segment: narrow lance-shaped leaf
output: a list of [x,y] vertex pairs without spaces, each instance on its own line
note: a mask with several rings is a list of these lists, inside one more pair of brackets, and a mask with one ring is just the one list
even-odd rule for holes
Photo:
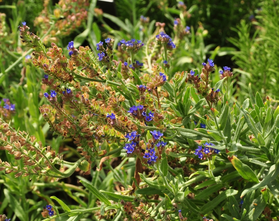
[[234,167],[243,178],[252,182],[256,182],[257,183],[259,182],[257,177],[251,168],[247,165],[241,162],[237,157],[233,156],[233,159],[231,160],[232,164]]

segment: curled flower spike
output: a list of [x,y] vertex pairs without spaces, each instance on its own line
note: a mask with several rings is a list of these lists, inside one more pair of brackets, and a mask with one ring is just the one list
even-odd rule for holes
[[223,67],[224,71],[222,70],[219,71],[220,75],[221,74],[220,78],[223,79],[225,77],[232,77],[233,75],[232,71],[231,73],[231,68],[227,66],[225,66]]
[[98,47],[96,49],[98,50],[103,49],[103,42],[101,41],[95,45]]
[[150,164],[155,163],[158,157],[156,156],[155,149],[153,148],[147,149],[148,152],[145,152],[144,156],[142,157],[146,159],[147,159],[147,163]]
[[102,61],[105,56],[105,53],[103,52],[99,53],[98,52],[98,57],[99,61]]
[[156,38],[159,43],[166,44],[169,49],[174,49],[176,46],[173,42],[169,35],[168,35],[163,32],[160,33],[160,34],[156,36]]
[[69,56],[71,56],[74,52],[73,53],[74,47],[74,43],[75,42],[71,41],[68,43],[67,50],[69,50]]
[[159,73],[165,83],[166,79],[167,81],[166,75],[160,72],[161,73]]

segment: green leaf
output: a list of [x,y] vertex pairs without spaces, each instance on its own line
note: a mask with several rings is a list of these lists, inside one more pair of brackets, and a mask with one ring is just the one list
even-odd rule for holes
[[258,106],[259,107],[264,107],[264,104],[260,95],[259,92],[257,92],[255,98],[256,99],[256,103]]
[[263,195],[258,196],[254,201],[253,204],[254,209],[253,207],[253,209],[254,211],[251,217],[249,216],[251,219],[252,220],[258,220],[259,216],[261,215],[263,211],[266,206],[266,203],[263,197]]
[[109,198],[112,197],[112,200],[117,199],[123,200],[126,201],[130,201],[130,202],[134,201],[135,198],[130,196],[122,195],[114,193],[107,191],[101,190],[99,191],[107,195]]
[[107,205],[111,205],[111,204],[107,198],[96,188],[87,180],[81,177],[79,177],[81,181],[80,181],[92,194],[96,196],[99,200]]
[[243,178],[252,182],[256,182],[257,183],[259,182],[257,177],[251,168],[247,165],[241,162],[237,157],[233,156],[233,160],[232,158],[231,162],[234,167]]
[[160,167],[162,172],[164,176],[167,176],[168,170],[168,162],[166,157],[164,153],[163,155],[163,160],[162,158]]
[[110,19],[112,22],[116,24],[121,28],[127,32],[130,33],[131,31],[124,22],[123,22],[118,18],[112,15],[105,13],[103,13],[103,17]]
[[190,114],[188,115],[196,113],[198,109],[199,110],[206,102],[205,99],[200,99],[195,105],[192,109],[191,108],[188,114]]
[[196,190],[209,186],[213,184],[215,184],[217,183],[213,180],[209,180],[202,182],[202,183],[195,186],[194,189],[195,190]]
[[279,173],[279,163],[275,164],[270,167],[270,169],[268,173],[261,182],[249,188],[244,190],[241,195],[241,198],[252,191],[260,188],[265,186],[266,185],[267,185],[273,181],[275,179],[276,179]]
[[226,220],[231,221],[242,221],[234,217],[232,217],[226,214],[222,214],[221,217],[224,217]]
[[80,221],[83,216],[84,216],[84,214],[80,214],[75,216],[69,218],[69,219],[66,220],[68,221]]
[[56,200],[62,208],[64,211],[65,212],[70,212],[71,210],[64,202],[55,196],[51,196],[50,198]]
[[163,88],[167,90],[169,94],[172,98],[175,97],[175,93],[174,90],[171,85],[167,82],[165,82],[163,86]]
[[81,44],[82,46],[82,44],[88,35],[90,31],[90,29],[85,29],[82,33],[75,37],[74,42],[74,44],[75,48],[79,47]]
[[222,184],[217,184],[209,187],[208,187],[204,190],[199,192],[195,197],[196,200],[201,200],[206,199],[212,194],[216,192],[225,186]]
[[160,190],[156,188],[152,187],[148,187],[146,188],[138,189],[136,192],[136,194],[148,195],[152,195],[157,194],[163,197],[165,196],[163,192]]
[[206,214],[213,211],[221,202],[225,200],[229,197],[237,194],[238,192],[237,190],[229,189],[220,194],[212,200],[207,203],[201,208],[200,213],[202,214]]
[[195,89],[195,88],[192,87],[191,90],[191,95],[195,102],[198,103],[200,100],[200,98],[199,98]]
[[101,40],[101,32],[99,28],[97,23],[95,21],[92,26],[94,35],[95,35],[95,39],[97,43],[98,42]]
[[219,89],[221,90],[222,85],[224,81],[226,78],[226,77],[222,79],[215,84],[214,88],[215,92],[218,88]]
[[18,199],[15,198],[8,189],[4,189],[4,193],[6,200],[7,198],[10,204],[11,209],[13,210],[15,214],[20,220],[24,221],[28,220],[27,214],[22,207],[19,202]]
[[223,135],[227,137],[227,143],[229,143],[231,139],[231,129],[232,131],[230,117],[228,117],[227,120],[227,122],[223,132],[225,134]]
[[223,110],[220,116],[219,121],[220,127],[219,125],[220,130],[223,130],[224,129],[226,125],[229,112],[229,108],[228,104],[225,104],[223,108]]

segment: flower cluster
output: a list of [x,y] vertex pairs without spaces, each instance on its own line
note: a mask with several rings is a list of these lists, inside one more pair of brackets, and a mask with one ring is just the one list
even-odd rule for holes
[[54,215],[54,211],[52,206],[51,205],[47,205],[46,208],[44,208],[42,213],[41,213],[44,218],[46,218],[50,216],[50,217]]
[[168,49],[175,49],[176,47],[176,46],[173,42],[171,37],[165,33],[163,32],[162,32],[158,35],[156,35],[156,40],[157,38],[158,43],[162,43],[162,44],[167,46]]
[[164,82],[167,80],[166,75],[160,72],[159,74]]
[[9,111],[15,111],[15,104],[11,104],[9,100],[10,99],[3,99],[4,103],[4,104],[3,108]]
[[122,40],[118,43],[118,47],[120,47],[120,48],[129,52],[133,52],[133,53],[137,52],[140,48],[144,46],[144,45],[141,40],[131,39],[133,40],[125,41],[124,39]]
[[106,55],[104,52],[100,52],[102,53],[98,53],[98,59],[99,61],[103,61],[103,60]]
[[198,156],[198,158],[203,159],[205,155],[208,156],[214,153],[219,154],[220,152],[221,151],[213,148],[211,147],[216,145],[212,144],[213,143],[207,143],[207,142],[203,144],[204,145],[204,149],[202,145],[201,145],[196,149],[194,154]]
[[151,112],[151,111],[148,113],[147,114],[143,105],[139,105],[137,106],[133,106],[129,109],[128,113],[132,114],[133,116],[138,118],[140,119],[144,118],[144,120],[148,122],[152,121],[154,117],[154,113]]
[[75,50],[74,46],[74,42],[72,41],[71,40],[68,44],[67,49],[69,52],[69,56],[71,56],[74,52],[74,48]]
[[158,157],[156,155],[155,149],[153,148],[147,148],[145,153],[143,157],[143,158],[147,159],[147,163],[150,164],[154,163],[153,162],[155,163]]
[[223,67],[224,71],[222,70],[219,71],[220,75],[221,74],[220,78],[222,79],[226,77],[232,77],[233,75],[232,71],[231,73],[231,68],[226,66]]
[[159,139],[163,136],[163,135],[164,134],[159,131],[153,130],[155,131],[150,131],[150,133],[153,137],[154,141],[158,140]]
[[134,131],[129,134],[129,132],[125,137],[132,143],[126,143],[124,147],[124,148],[127,152],[129,154],[133,153],[136,146],[137,146],[140,134],[137,134],[137,131]]
[[140,17],[140,21],[142,24],[146,24],[149,23],[149,17],[144,17],[142,14]]

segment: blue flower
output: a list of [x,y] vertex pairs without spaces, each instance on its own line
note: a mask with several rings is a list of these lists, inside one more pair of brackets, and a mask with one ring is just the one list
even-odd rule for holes
[[219,154],[220,152],[220,150],[216,149],[214,149],[214,153]]
[[220,92],[220,89],[217,89],[216,91],[217,93]]
[[10,217],[9,219],[5,219],[4,221],[11,221]]
[[198,158],[202,159],[203,157],[203,153],[201,152],[198,153]]
[[178,210],[179,213],[181,213],[181,210]]
[[148,153],[145,153],[143,157],[144,158],[148,159],[149,157],[150,159],[151,155],[148,151]]
[[178,21],[176,20],[174,20],[174,25],[178,25]]
[[105,53],[103,52],[99,53],[98,52],[98,57],[99,61],[102,61],[105,56]]
[[200,124],[200,128],[206,128],[206,125],[201,123]]
[[164,82],[167,80],[166,75],[164,75],[164,74],[160,72],[161,73],[159,73],[161,77],[162,77]]
[[50,211],[48,212],[49,216],[53,216],[54,215],[54,211]]
[[222,74],[223,74],[223,70],[220,70],[219,73]]
[[73,53],[73,51],[70,51],[69,54],[70,58]]
[[186,26],[185,31],[188,32],[190,31],[190,27],[188,26]]
[[25,21],[21,23],[23,24],[21,25],[26,26],[26,22]]
[[165,59],[163,62],[164,64],[168,64],[168,63]]
[[160,139],[163,135],[164,134],[159,131],[153,130],[155,131],[150,131],[150,132],[155,140],[156,140]]
[[47,210],[51,211],[52,207],[51,205],[47,205],[46,208]]
[[106,44],[110,43],[111,39],[112,38],[107,38],[106,40],[105,38],[105,43],[108,43]]
[[32,57],[30,55],[26,55],[25,58],[26,59],[30,59]]
[[71,93],[71,89],[66,89],[66,91],[68,94]]
[[44,95],[47,99],[49,96],[50,95],[46,92],[45,91]]
[[205,149],[203,150],[205,154],[208,154],[210,152],[209,148],[205,147],[207,148],[203,148]]
[[52,97],[54,97],[58,94],[53,90],[51,90],[50,95]]
[[129,132],[125,137],[130,141],[134,140],[135,138],[141,136],[137,134],[137,131],[134,131],[129,134]]
[[140,63],[140,62],[136,60],[136,64],[141,67],[142,65],[143,67],[143,63]]
[[15,104],[11,104],[9,109],[10,111],[14,111],[15,109]]
[[163,146],[161,147],[165,147],[167,144],[167,142],[160,141],[155,145],[158,147]]
[[126,143],[128,144],[125,144],[124,148],[127,152],[128,154],[133,153],[134,149],[134,148],[130,143]]
[[206,63],[204,62],[201,64],[204,66],[206,66]]
[[195,75],[195,71],[191,70],[190,73],[191,76],[194,76]]
[[146,86],[144,85],[140,85],[139,84],[138,89],[146,89]]
[[224,71],[230,71],[232,69],[229,67],[225,66],[223,67]]
[[125,67],[126,66],[129,64],[126,62],[123,63]]
[[214,67],[214,63],[212,59],[208,59],[208,62],[211,67]]
[[44,76],[44,79],[48,79],[48,75],[46,73]]
[[100,46],[101,48],[103,46],[103,42],[101,41],[95,45],[98,47],[95,49],[100,50]]
[[75,42],[71,41],[68,43],[67,50],[73,49],[74,47],[74,43]]
[[109,118],[113,120],[114,119],[116,119],[115,114],[113,113],[110,114],[112,115],[108,114],[107,113],[107,118]]
[[[181,6],[185,5],[184,4],[184,2],[180,1],[177,3]],[[181,211],[181,210],[180,209],[180,211]]]

